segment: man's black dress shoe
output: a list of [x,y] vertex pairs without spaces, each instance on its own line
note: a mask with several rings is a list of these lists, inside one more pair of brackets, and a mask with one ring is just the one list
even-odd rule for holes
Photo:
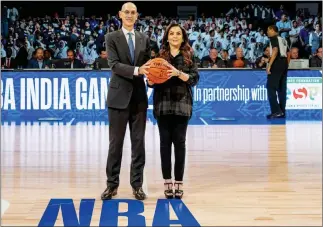
[[142,200],[146,199],[146,195],[143,190],[142,187],[137,187],[139,188],[133,188],[133,194],[137,200]]
[[285,118],[285,114],[283,113],[272,113],[274,114],[267,115],[267,119],[284,118]]
[[104,200],[108,200],[112,199],[112,197],[117,195],[117,188],[107,187],[103,193],[101,195],[101,199]]

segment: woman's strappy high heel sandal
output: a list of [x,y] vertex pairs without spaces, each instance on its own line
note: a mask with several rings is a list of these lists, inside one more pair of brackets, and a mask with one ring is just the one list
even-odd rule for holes
[[164,192],[166,198],[168,199],[172,199],[174,196],[173,187],[173,183],[169,182],[171,183],[166,183],[165,181],[164,185],[166,186],[167,184],[167,188]]
[[[174,184],[175,188],[175,198],[178,199],[182,199],[184,193],[183,190],[181,190],[180,191],[179,186],[184,184],[182,183],[175,182]],[[176,186],[177,184],[177,188]]]

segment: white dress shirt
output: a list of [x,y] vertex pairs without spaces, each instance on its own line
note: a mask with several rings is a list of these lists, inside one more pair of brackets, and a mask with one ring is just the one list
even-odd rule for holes
[[[135,47],[135,33],[134,28],[130,31],[126,30],[123,26],[122,29],[122,30],[124,34],[128,44],[129,40],[129,36],[128,33],[130,32],[132,35],[132,39],[134,47]],[[139,67],[136,66],[134,72],[134,74],[132,75],[138,76],[139,74]]]

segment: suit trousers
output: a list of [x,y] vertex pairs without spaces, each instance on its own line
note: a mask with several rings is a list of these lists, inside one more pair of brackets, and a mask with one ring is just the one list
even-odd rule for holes
[[169,115],[161,115],[163,116],[157,117],[157,121],[159,130],[160,138],[160,147],[161,165],[163,177],[165,179],[172,179],[172,164],[171,160],[172,156],[172,144],[174,144],[174,150],[175,158],[174,171],[175,181],[182,181],[184,173],[185,166],[186,146],[186,135],[189,119],[190,118],[185,116]]
[[[288,63],[287,58],[280,58],[278,57],[272,65],[271,68],[271,74],[267,76],[267,93],[270,106],[272,114],[277,113],[285,113],[286,105],[287,85],[287,81]],[[277,92],[278,94],[278,100],[277,97]],[[279,99],[279,104],[278,102]]]
[[106,168],[107,182],[107,187],[117,188],[120,182],[119,178],[122,158],[124,140],[127,124],[129,123],[130,136],[131,142],[131,160],[130,183],[133,188],[141,187],[143,182],[143,172],[145,164],[145,137],[147,108],[137,108],[142,105],[131,102],[130,103],[127,109],[118,109],[108,108],[109,126],[109,150]]

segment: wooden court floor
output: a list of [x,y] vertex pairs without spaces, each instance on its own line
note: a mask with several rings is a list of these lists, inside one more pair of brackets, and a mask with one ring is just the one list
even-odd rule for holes
[[[185,195],[183,201],[200,226],[322,226],[322,124],[318,123],[288,123],[284,125],[219,125],[189,126],[188,133],[186,166],[184,184]],[[102,203],[99,196],[105,187],[105,168],[108,149],[108,125],[79,124],[74,126],[66,126],[44,124],[40,125],[1,126],[1,193],[2,205],[7,208],[1,218],[3,226],[37,226],[51,198],[73,198],[77,216],[79,212],[80,199],[89,198],[96,199],[90,226],[99,226]],[[157,199],[163,199],[163,182],[160,168],[158,128],[148,123],[146,137],[146,162],[144,187],[148,194],[148,199],[144,201],[144,213],[147,227],[152,225]],[[127,132],[124,148],[121,175],[121,183],[117,199],[133,199],[129,183],[130,147],[129,133]],[[60,210],[55,226],[63,226],[62,215]],[[127,226],[127,218],[120,217],[118,226]],[[171,219],[178,219],[174,211],[170,210]],[[126,211],[127,207],[120,204],[119,211]]]

